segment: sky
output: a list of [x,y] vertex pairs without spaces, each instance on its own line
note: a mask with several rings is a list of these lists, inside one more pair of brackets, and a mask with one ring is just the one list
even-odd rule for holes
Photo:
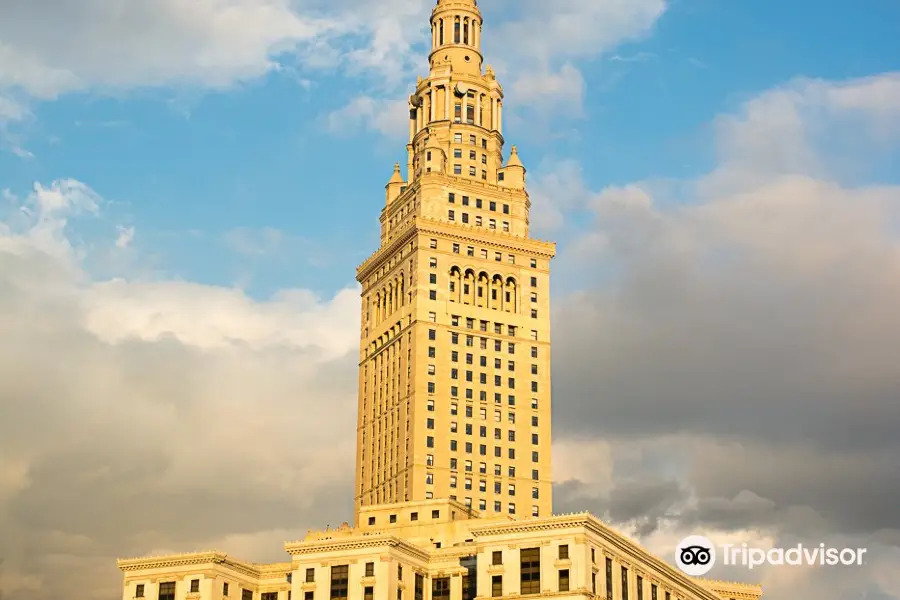
[[[406,100],[417,75],[425,75],[430,0],[79,0],[0,0],[0,532],[0,596],[16,600],[115,598],[121,584],[114,558],[216,548],[253,562],[283,560],[283,541],[351,519],[359,301],[353,270],[377,247],[383,190],[395,163],[405,161]],[[762,583],[766,600],[900,600],[900,368],[900,6],[893,0],[849,2],[794,0],[483,0],[485,55],[506,91],[504,134],[527,166],[533,236],[558,242],[553,268],[554,498],[556,512],[589,510],[666,559],[686,534],[767,547],[805,544],[868,548],[866,565],[849,568],[766,567],[752,571],[715,567],[711,577]]]

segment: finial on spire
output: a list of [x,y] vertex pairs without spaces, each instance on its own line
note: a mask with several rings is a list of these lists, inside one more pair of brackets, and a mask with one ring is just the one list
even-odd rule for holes
[[506,166],[511,166],[524,167],[520,159],[517,150],[517,148],[514,144],[511,148],[510,156]]
[[405,183],[401,175],[400,168],[400,164],[395,162],[393,174],[388,183]]

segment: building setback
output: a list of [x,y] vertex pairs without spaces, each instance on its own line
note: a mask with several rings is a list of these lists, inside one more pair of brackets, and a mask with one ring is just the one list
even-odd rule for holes
[[504,163],[503,90],[481,53],[482,17],[475,0],[438,0],[431,17],[432,46],[429,77],[418,80],[410,101],[408,157],[405,179],[398,163],[387,185],[379,249],[356,269],[362,289],[354,519],[334,530],[310,531],[304,539],[284,544],[291,561],[272,564],[245,563],[218,551],[118,560],[124,575],[123,600],[461,600],[528,596],[567,599],[644,600],[759,600],[760,586],[692,579],[587,513],[552,515],[549,275],[556,244],[529,237],[530,202],[525,187],[525,170],[514,145]]

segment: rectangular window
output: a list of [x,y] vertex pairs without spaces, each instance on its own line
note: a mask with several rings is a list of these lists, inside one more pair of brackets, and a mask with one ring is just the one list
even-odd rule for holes
[[242,594],[241,596],[242,600],[253,600],[253,594],[252,590],[244,589],[242,590]]
[[450,596],[450,577],[438,577],[433,579],[432,580],[432,600],[449,600]]
[[158,600],[175,600],[175,582],[160,582],[158,590]]
[[[144,584],[137,584],[135,588],[135,597],[138,598],[143,598],[144,596]],[[223,595],[227,595],[227,592],[226,594]]]
[[622,596],[622,600],[628,600],[629,596],[628,581],[628,570],[624,565],[621,569],[621,576]]
[[643,579],[641,576],[637,576],[636,580],[637,600],[643,600]]
[[651,584],[651,600],[658,600],[658,589],[656,584]]
[[261,594],[261,600],[277,600],[278,598],[278,593],[276,592],[267,592]]
[[[613,600],[613,583],[612,579],[613,575],[612,558],[605,558],[606,568],[606,575],[605,579],[606,585],[606,600]],[[592,554],[595,552],[592,548]]]
[[455,134],[454,135],[454,142],[457,143],[462,143],[462,135],[461,133],[457,133]]
[[[462,150],[458,148],[456,149],[454,149],[454,158],[458,158],[461,159],[462,157]],[[465,205],[466,203],[464,202],[463,204]]]
[[564,560],[569,559],[569,549],[568,545],[559,545],[558,556],[560,560]]
[[[424,600],[424,576],[419,573],[415,573],[414,594],[414,600]],[[433,513],[433,518],[436,518]]]
[[455,221],[455,213],[453,210],[449,210],[448,213],[448,220],[451,221]]
[[372,586],[368,586],[364,587],[364,600],[374,600],[374,587]]
[[[521,594],[540,594],[540,548],[530,548],[520,550],[520,570]],[[514,505],[511,504],[512,512],[514,512]]]
[[453,253],[458,254],[459,254],[460,250],[460,246],[458,243],[454,243],[452,247],[452,249]]
[[190,584],[189,593],[199,593],[199,586],[200,582],[199,579],[194,579],[190,581]]
[[501,597],[503,594],[502,575],[493,575],[491,585],[491,597]]
[[223,596],[227,597],[229,593],[229,583],[224,581],[223,586]]
[[561,569],[559,571],[558,588],[560,592],[564,592],[569,591],[569,569]]
[[454,174],[459,175],[461,175],[462,171],[462,166],[459,164],[455,164],[453,168],[454,172]]
[[374,563],[372,562],[368,562],[366,563],[365,564],[365,577],[373,577],[374,575]]
[[448,196],[448,202],[451,203],[455,203],[455,194],[453,193],[449,193]]

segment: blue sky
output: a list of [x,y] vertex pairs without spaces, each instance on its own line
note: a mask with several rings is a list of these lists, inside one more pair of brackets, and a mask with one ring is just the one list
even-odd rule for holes
[[[121,585],[114,558],[216,547],[257,562],[283,560],[283,542],[308,528],[347,521],[353,493],[359,303],[354,268],[376,249],[385,186],[395,162],[405,163],[408,90],[423,71],[430,0],[49,0],[0,2],[0,338],[0,389],[0,591],[13,598],[51,600],[81,589],[83,600],[110,598]],[[798,543],[869,548],[870,561],[860,570],[713,570],[715,578],[763,583],[767,600],[900,600],[899,398],[900,299],[900,5],[896,1],[650,0],[483,0],[485,54],[505,88],[504,134],[527,166],[533,236],[559,242],[552,278],[554,510],[590,511],[665,558],[686,534],[764,547]]]
[[[390,106],[401,125],[383,133],[360,123],[338,134],[326,124],[329,115],[360,94],[400,99],[413,82],[410,74],[393,89],[376,89],[367,73],[345,67],[330,71],[306,66],[303,57],[279,56],[286,69],[244,78],[235,74],[225,89],[213,89],[189,80],[161,86],[99,86],[61,94],[55,100],[27,99],[34,116],[6,126],[13,139],[0,156],[0,183],[16,192],[27,191],[33,183],[70,177],[86,183],[114,205],[115,217],[136,228],[134,245],[157,256],[157,265],[179,276],[217,284],[243,283],[253,295],[266,295],[281,286],[301,285],[329,294],[352,282],[353,266],[376,247],[383,186],[395,161],[404,161],[403,106],[398,102]],[[528,81],[530,65],[513,65],[514,73],[499,74],[508,94],[507,140],[518,145],[533,179],[562,160],[578,161],[590,190],[651,178],[692,178],[710,170],[714,163],[712,118],[737,109],[746,99],[798,77],[847,80],[892,70],[900,60],[900,6],[889,0],[872,0],[861,6],[843,2],[733,2],[677,0],[666,5],[660,15],[614,35],[613,43],[548,61],[571,61],[584,79],[581,113],[568,95],[539,113],[540,127],[525,127],[514,115],[529,115],[528,87],[509,89],[515,77]],[[277,229],[298,253],[277,263],[238,252],[222,242],[237,229],[254,236],[266,228]],[[499,3],[485,2],[487,63],[505,60],[490,37],[502,24],[529,16]],[[404,21],[409,37],[420,40],[424,19]],[[341,39],[343,44],[365,45],[365,34]],[[13,144],[34,156],[24,159],[10,152]],[[413,66],[423,75],[424,62],[413,54]],[[412,51],[422,55],[420,43]]]

